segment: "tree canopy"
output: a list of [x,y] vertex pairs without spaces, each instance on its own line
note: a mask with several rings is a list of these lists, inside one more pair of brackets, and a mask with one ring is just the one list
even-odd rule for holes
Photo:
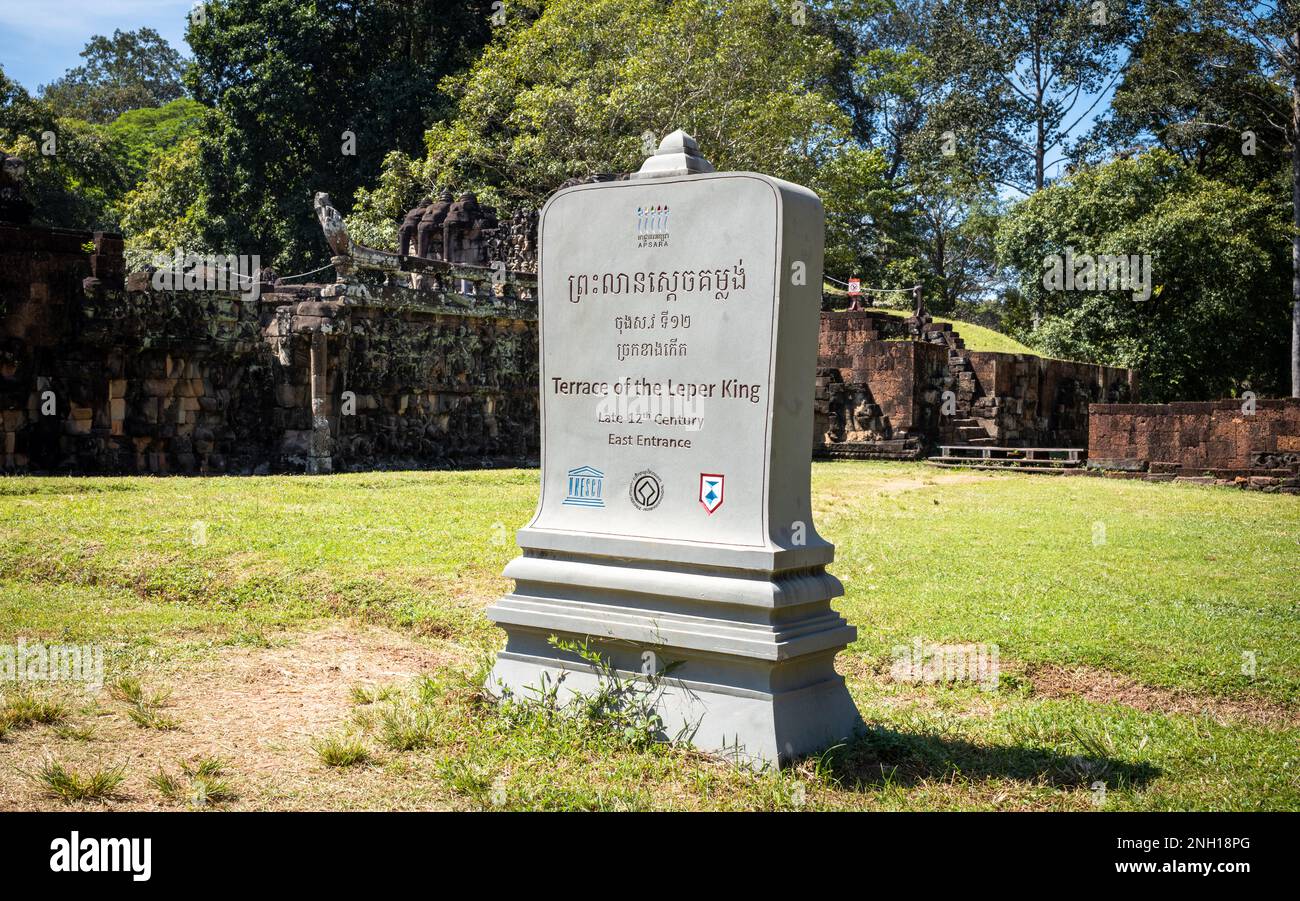
[[199,139],[198,185],[208,214],[202,222],[203,238],[211,246],[257,254],[281,267],[304,267],[321,261],[327,250],[310,212],[314,191],[327,189],[346,207],[357,188],[375,179],[385,155],[394,150],[413,152],[420,147],[424,131],[445,109],[436,87],[443,77],[468,65],[489,34],[490,1],[441,4],[323,0],[228,0],[206,4],[206,16],[192,20],[187,35],[195,58],[184,79],[194,99],[208,108]]
[[127,111],[164,105],[183,96],[181,78],[184,68],[184,58],[154,29],[144,27],[134,31],[115,30],[112,36],[94,35],[79,54],[86,61],[54,82],[39,89],[41,98],[62,116],[106,125]]
[[[1042,318],[1029,334],[1036,346],[1051,355],[1138,368],[1142,372],[1144,396],[1151,401],[1228,396],[1250,387],[1260,394],[1283,391],[1287,351],[1289,235],[1286,213],[1266,191],[1231,186],[1199,174],[1165,151],[1158,150],[1078,171],[1012,208],[1001,222],[997,238],[999,254],[1016,273],[1023,303],[1018,322],[1024,330],[1032,310]],[[1151,297],[1138,299],[1131,290],[1062,290],[1045,287],[1044,275],[1068,251],[1075,260],[1102,255],[1150,257],[1152,270]]]
[[419,197],[441,186],[475,190],[508,209],[538,205],[567,178],[634,171],[667,133],[681,127],[696,137],[710,161],[719,169],[761,171],[814,187],[823,196],[830,222],[829,266],[849,267],[864,254],[852,242],[871,240],[861,225],[888,211],[894,199],[885,192],[883,155],[853,140],[851,119],[839,103],[831,82],[839,60],[834,43],[823,33],[800,24],[767,0],[561,0],[510,3],[507,22],[468,72],[445,80],[442,87],[455,102],[455,115],[427,130],[424,156],[390,155],[378,187],[362,193],[353,224],[374,241],[391,241],[388,224]]
[[24,194],[34,207],[34,221],[51,226],[114,229],[117,223],[113,205],[127,187],[129,178],[121,147],[97,126],[78,119],[60,116],[44,102],[32,96],[0,70],[0,152],[21,157],[26,163]]

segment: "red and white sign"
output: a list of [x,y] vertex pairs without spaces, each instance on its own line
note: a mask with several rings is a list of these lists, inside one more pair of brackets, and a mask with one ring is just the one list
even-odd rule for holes
[[861,284],[859,278],[850,278],[848,281],[848,287],[847,292],[849,296],[858,297],[861,293]]
[[701,473],[700,481],[699,501],[709,515],[716,511],[722,505],[724,498],[725,475],[713,473]]

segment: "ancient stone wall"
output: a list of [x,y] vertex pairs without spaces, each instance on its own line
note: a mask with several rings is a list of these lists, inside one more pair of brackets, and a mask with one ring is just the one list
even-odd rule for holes
[[125,278],[119,237],[21,226],[0,226],[0,467],[6,471],[60,471],[122,473],[238,473],[523,462],[537,456],[537,362],[535,305],[518,297],[495,296],[484,284],[445,285],[438,278],[416,275],[348,294],[341,285],[263,285],[259,298],[233,291],[156,290],[147,273]]
[[1035,355],[991,352],[969,352],[968,359],[981,393],[971,404],[971,415],[981,422],[1000,446],[1084,447],[1088,445],[1089,425],[1088,410],[1091,402],[1128,400],[1137,393],[1137,376],[1132,370],[1040,357]]
[[[848,347],[840,348],[839,330],[823,335],[823,354],[820,358],[816,396],[816,442],[825,450],[837,450],[840,457],[917,457],[925,450],[925,438],[937,434],[947,355],[946,349],[933,344],[909,341],[868,340],[857,344],[863,333],[851,325],[842,332],[850,336]],[[824,354],[828,346],[845,352]]]
[[1089,468],[1223,478],[1283,476],[1300,472],[1300,399],[1256,400],[1253,414],[1244,411],[1242,399],[1162,404],[1095,404],[1090,407]]
[[537,347],[535,319],[520,316],[408,310],[393,313],[379,306],[352,310],[347,340],[342,342],[329,396],[345,390],[355,393],[355,413],[341,418],[335,446],[337,460],[345,466],[365,467],[374,459],[406,461],[413,465],[439,465],[478,460],[525,460],[536,456],[538,444],[537,419]]
[[[938,444],[1086,448],[1088,440],[1088,406],[1091,402],[1126,400],[1136,391],[1136,374],[1130,370],[1016,354],[969,351],[951,326],[869,310],[823,311],[821,319],[815,441],[819,453],[833,456],[918,458]],[[945,395],[951,412],[944,412]]]

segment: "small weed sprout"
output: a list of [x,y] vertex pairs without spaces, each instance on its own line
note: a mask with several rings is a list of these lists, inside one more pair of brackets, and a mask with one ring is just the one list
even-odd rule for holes
[[363,742],[355,736],[343,735],[332,735],[312,742],[313,749],[322,763],[328,767],[342,768],[370,762],[371,756]]
[[56,759],[46,758],[35,773],[25,775],[39,786],[45,795],[67,803],[82,801],[103,801],[116,797],[117,790],[125,777],[125,765],[106,769],[99,769],[85,776],[67,768]]
[[97,736],[93,726],[63,726],[55,729],[55,734],[61,739],[65,740],[87,742],[96,740]]
[[174,719],[161,713],[161,709],[169,703],[170,691],[146,692],[139,679],[133,676],[123,676],[109,686],[110,696],[127,705],[127,715],[138,727],[166,731],[178,729],[180,724]]
[[549,718],[561,713],[577,716],[582,721],[615,734],[632,748],[644,750],[661,741],[673,746],[687,744],[692,730],[687,724],[674,736],[667,736],[664,722],[656,708],[664,690],[666,678],[681,666],[680,662],[669,663],[661,670],[631,677],[621,675],[610,659],[594,648],[588,638],[579,641],[551,636],[549,642],[554,648],[574,654],[590,666],[597,678],[597,688],[589,694],[576,693],[564,706],[559,701],[560,678],[553,683],[544,673],[540,686],[528,688],[535,697],[521,700],[508,693],[503,697],[502,712],[508,717],[531,716],[540,713]]
[[181,779],[169,773],[160,767],[158,773],[149,777],[149,781],[167,801],[179,802],[185,796],[185,786]]
[[388,701],[400,696],[400,689],[394,685],[387,685],[371,688],[360,685],[353,685],[350,690],[350,695],[354,705],[363,706]]
[[195,807],[204,807],[238,799],[233,785],[227,777],[227,764],[219,758],[202,758],[196,762],[181,761],[181,775],[173,775],[160,768],[158,773],[148,779],[165,799],[174,803],[187,802]]
[[15,694],[8,698],[0,709],[0,736],[9,728],[18,729],[28,728],[35,725],[52,725],[60,723],[69,715],[69,707],[55,700],[41,697],[26,691]]
[[417,705],[406,699],[390,703],[379,718],[380,737],[383,744],[391,750],[400,752],[422,749],[433,745],[436,739],[434,719],[427,708]]

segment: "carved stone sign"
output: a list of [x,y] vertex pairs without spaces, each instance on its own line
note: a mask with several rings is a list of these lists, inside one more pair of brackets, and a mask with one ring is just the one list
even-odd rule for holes
[[813,528],[810,503],[812,393],[820,304],[824,213],[816,196],[802,187],[753,173],[714,173],[689,137],[677,132],[632,180],[575,186],[556,194],[541,212],[540,231],[542,487],[537,513],[517,537],[524,554],[507,567],[517,587],[489,611],[509,636],[494,672],[494,687],[518,692],[564,673],[565,690],[586,691],[597,676],[549,638],[591,639],[606,658],[627,674],[652,675],[675,663],[669,678],[653,683],[667,735],[685,734],[699,747],[732,750],[744,758],[783,760],[848,735],[859,718],[831,661],[856,633],[828,605],[842,588],[825,570],[834,550]]

